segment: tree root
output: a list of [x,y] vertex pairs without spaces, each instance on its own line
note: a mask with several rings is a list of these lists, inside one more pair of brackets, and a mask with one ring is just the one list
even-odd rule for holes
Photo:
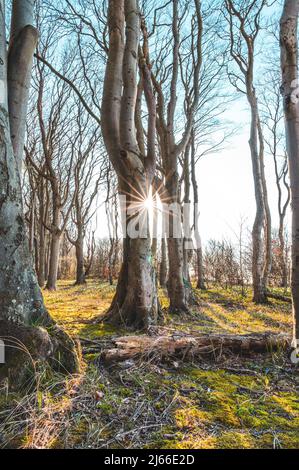
[[0,339],[4,342],[5,348],[5,363],[0,365],[0,381],[7,377],[10,386],[16,389],[21,388],[28,380],[28,376],[33,374],[38,363],[49,363],[53,370],[63,373],[78,373],[80,369],[79,348],[67,334],[53,322],[50,326],[45,327],[39,326],[27,326],[20,324],[16,324],[1,318],[0,323]]
[[138,310],[136,306],[131,304],[127,305],[125,303],[120,307],[113,302],[111,306],[106,313],[94,321],[92,323],[106,323],[116,327],[125,328],[136,331],[143,331],[152,325],[159,323],[163,323],[164,319],[164,313],[161,308],[159,301],[157,301],[157,306],[152,306],[152,312],[146,312]]

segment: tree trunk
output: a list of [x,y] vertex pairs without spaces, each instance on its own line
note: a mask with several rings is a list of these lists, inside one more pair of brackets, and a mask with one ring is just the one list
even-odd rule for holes
[[195,149],[195,140],[194,131],[192,128],[191,137],[191,179],[193,190],[193,202],[194,206],[193,213],[193,218],[194,232],[196,247],[197,273],[197,289],[206,290],[204,279],[203,258],[201,238],[199,230],[199,218],[198,205],[199,201],[198,190],[198,185],[196,175]]
[[0,179],[2,191],[0,197],[0,250],[1,266],[0,287],[1,309],[0,314],[1,318],[27,324],[37,320],[43,321],[48,319],[41,294],[35,279],[32,258],[30,254],[26,233],[26,227],[22,212],[22,199],[19,176],[15,165],[14,156],[10,145],[8,133],[9,128],[6,117],[5,111],[1,106],[0,113],[0,164],[1,168]]
[[153,263],[156,273],[158,270],[158,262],[157,258],[158,244],[158,220],[157,201],[157,197],[156,192],[153,196],[153,220],[152,241],[152,253]]
[[32,255],[34,254],[34,248],[35,228],[35,194],[32,194],[31,200],[30,203],[31,203],[29,225],[29,250]]
[[136,328],[142,328],[147,327],[157,322],[158,314],[158,301],[154,267],[152,262],[151,243],[148,225],[145,234],[138,233],[136,238],[127,230],[129,221],[131,227],[141,229],[142,222],[138,216],[143,214],[144,222],[148,224],[148,214],[142,203],[146,198],[155,172],[156,157],[155,153],[156,107],[148,66],[146,60],[141,61],[140,67],[143,78],[143,88],[148,111],[147,154],[145,159],[141,153],[136,137],[135,117],[137,97],[137,76],[140,30],[140,16],[136,0],[109,0],[108,18],[109,34],[109,51],[105,75],[102,106],[102,129],[104,141],[111,161],[118,176],[120,193],[127,196],[126,209],[129,203],[136,205],[137,219],[135,213],[128,222],[128,214],[125,215],[124,252],[123,262],[114,299],[106,317],[108,321]]
[[161,258],[159,276],[159,282],[161,287],[164,288],[166,287],[167,275],[167,253],[165,236],[164,233],[161,239]]
[[114,299],[105,319],[110,323],[138,329],[146,328],[157,322],[158,314],[158,300],[156,290],[152,288],[155,284],[155,271],[151,261],[151,246],[149,238],[140,238],[133,240],[124,240],[124,256]]
[[[111,306],[106,315],[105,319],[111,323],[137,329],[147,328],[152,325],[157,323],[159,311],[159,306],[156,285],[156,275],[152,257],[151,239],[148,232],[148,225],[147,226],[147,232],[143,237],[132,238],[129,233],[124,240],[123,251],[123,261],[114,298]],[[140,229],[141,222],[139,218],[136,221],[136,228]],[[148,224],[148,218],[148,214],[143,214],[144,222]],[[130,227],[134,225],[132,217],[130,217]],[[127,228],[128,230],[128,217],[126,217]]]
[[187,280],[184,279],[183,272],[183,238],[175,238],[169,235],[168,242],[168,250],[169,268],[167,285],[168,293],[170,300],[170,312],[178,314],[184,312],[188,312],[187,299]]
[[249,143],[251,154],[256,204],[256,214],[252,232],[252,267],[253,289],[253,301],[256,303],[263,303],[267,302],[265,279],[263,275],[264,263],[263,236],[263,232],[265,221],[265,210],[263,190],[261,168],[261,162],[258,147],[258,120],[259,120],[256,96],[254,92],[250,92],[248,100],[251,108],[251,131]]
[[183,170],[184,184],[184,194],[183,217],[183,230],[184,234],[183,243],[183,279],[185,284],[186,296],[186,301],[189,306],[191,304],[196,305],[197,303],[192,286],[190,274],[190,266],[194,249],[192,238],[191,223],[191,212],[190,189],[190,176],[189,172],[190,168],[190,160],[191,142],[189,142],[186,147],[184,154],[184,166]]
[[43,288],[45,284],[47,275],[46,274],[48,271],[46,267],[47,249],[47,238],[46,229],[43,223],[47,222],[49,201],[48,196],[46,189],[47,183],[41,178],[38,190],[39,202],[39,222],[38,226],[39,236],[39,262],[37,271],[38,277],[38,282],[40,287]]
[[280,257],[281,279],[280,287],[285,288],[289,287],[288,286],[288,275],[287,262],[287,258],[285,253],[285,249],[284,228],[284,218],[280,216],[279,229],[278,233],[279,243]]
[[268,283],[268,279],[270,274],[272,262],[272,232],[271,213],[268,198],[267,182],[266,181],[264,159],[264,138],[261,123],[258,116],[258,128],[259,144],[260,146],[259,151],[259,155],[261,174],[261,179],[263,195],[264,213],[264,240],[265,238],[264,259],[262,278],[265,292],[267,292]]
[[181,206],[178,193],[178,176],[176,172],[172,177],[167,180],[165,186],[170,197],[169,222],[169,231],[167,240],[168,246],[168,258],[169,268],[167,286],[170,303],[170,312],[178,314],[184,312],[188,312],[188,283],[184,278],[183,267],[184,269],[183,254],[183,239],[181,219]]
[[20,170],[22,168],[23,156],[23,150],[25,137],[26,119],[33,57],[33,53],[36,46],[38,33],[33,26],[34,6],[34,0],[13,0],[12,5],[13,9],[12,13],[10,41],[8,55],[8,63],[7,78],[9,91],[8,99],[11,139],[14,153]]
[[298,90],[298,49],[297,38],[299,7],[299,0],[285,0],[280,26],[281,61],[282,77],[282,88],[284,107],[287,148],[290,178],[291,198],[292,220],[292,265],[291,286],[293,305],[294,328],[293,329],[293,343],[294,347],[298,346],[299,336],[299,113]]
[[40,221],[39,226],[39,255],[38,272],[37,270],[38,278],[38,282],[40,287],[43,288],[45,284],[46,277],[45,276],[46,254],[45,232],[45,229],[43,225],[42,221]]
[[110,285],[112,286],[113,284],[113,264],[112,266],[113,260],[113,246],[114,246],[112,241],[109,243],[111,243],[108,255],[108,280]]
[[49,233],[46,233],[46,239],[45,237],[46,243],[46,248],[45,265],[45,277],[46,281],[48,279],[49,271],[49,266],[51,247],[51,238]]
[[[82,233],[80,234],[79,234],[75,245],[76,257],[76,280],[75,284],[77,285],[81,285],[86,283],[85,275],[84,262],[84,246]],[[81,232],[80,227],[78,227],[78,231]]]
[[53,231],[51,239],[51,244],[49,262],[49,271],[47,280],[46,289],[51,291],[55,291],[57,287],[56,285],[57,281],[58,271],[59,260],[60,246],[61,234]]
[[[6,376],[14,386],[21,384],[32,361],[30,353],[34,359],[49,360],[54,359],[54,367],[60,364],[62,370],[72,372],[77,371],[79,367],[78,359],[73,342],[64,332],[57,327],[46,310],[33,266],[32,256],[30,255],[24,216],[21,190],[20,163],[14,154],[11,142],[7,94],[7,72],[4,1],[0,0],[0,81],[4,84],[1,90],[0,117],[0,254],[1,261],[0,282],[0,336],[4,338],[7,347],[6,363],[0,369],[0,379]],[[21,343],[25,348],[15,347]],[[27,61],[26,54],[22,58]],[[21,137],[17,135],[15,141]]]
[[196,284],[197,289],[203,290],[207,290],[206,289],[204,278],[203,263],[203,258],[202,249],[201,247],[196,249],[197,270],[197,286]]

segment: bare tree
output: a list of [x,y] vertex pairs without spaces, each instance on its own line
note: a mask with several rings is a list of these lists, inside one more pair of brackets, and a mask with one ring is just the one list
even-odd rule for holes
[[[44,67],[38,63],[37,66],[38,71],[37,78],[38,89],[37,92],[37,109],[39,126],[41,137],[42,156],[44,163],[42,176],[48,180],[51,191],[51,213],[50,222],[46,227],[51,235],[51,244],[49,266],[46,288],[50,290],[55,290],[56,286],[60,244],[61,237],[65,230],[71,213],[76,195],[77,188],[73,184],[73,173],[75,153],[74,142],[74,133],[70,126],[74,107],[72,103],[69,103],[69,94],[67,85],[56,80],[52,83],[50,93],[46,92],[45,85]],[[47,95],[47,108],[44,104]],[[34,165],[34,161],[30,162]],[[36,169],[38,172],[38,165]]]
[[280,81],[280,72],[273,57],[270,63],[271,71],[266,74],[261,103],[262,103],[261,115],[264,128],[264,137],[267,147],[268,152],[271,156],[274,164],[275,180],[278,196],[278,201],[277,205],[279,220],[278,236],[279,240],[280,262],[281,279],[280,283],[281,287],[287,287],[288,283],[288,279],[287,256],[285,244],[285,220],[290,200],[290,190],[288,176],[288,172],[287,157],[285,149],[285,144],[283,124],[283,112],[281,100]]
[[105,164],[103,161],[103,157],[100,151],[98,127],[92,126],[91,120],[88,114],[79,106],[76,121],[77,125],[77,129],[73,144],[75,151],[74,168],[72,177],[74,181],[74,202],[71,214],[69,226],[66,232],[68,238],[71,244],[75,247],[76,257],[76,285],[85,284],[84,242],[87,228],[97,208],[95,204],[98,195],[100,183],[103,179],[103,175]]
[[108,257],[108,276],[110,285],[113,285],[113,281],[116,276],[116,269],[117,261],[119,253],[119,237],[118,233],[119,217],[118,211],[117,188],[117,184],[114,177],[113,180],[112,172],[110,167],[108,167],[107,172],[107,179],[106,183],[107,189],[107,197],[105,202],[106,218],[107,216],[108,227],[110,246]]
[[[12,36],[11,43],[18,58],[14,65],[19,64],[20,70],[16,67],[14,78],[18,77],[20,81],[17,86],[8,79],[5,20],[5,9],[4,0],[0,1],[0,58],[1,100],[0,110],[1,130],[0,159],[0,185],[1,189],[0,202],[0,250],[2,266],[0,276],[0,294],[1,300],[0,323],[0,332],[2,337],[8,337],[24,344],[36,359],[47,359],[51,356],[59,357],[64,370],[73,371],[78,369],[78,362],[73,343],[54,323],[46,310],[33,267],[32,257],[30,256],[24,216],[21,189],[20,161],[22,157],[18,150],[24,147],[24,137],[25,119],[27,104],[27,90],[31,68],[31,62],[38,35],[36,29],[33,25],[33,2],[25,2],[18,0],[13,1]],[[7,348],[6,366],[1,368],[1,375],[9,375],[15,385],[23,379],[26,368],[24,364],[29,359],[14,349]],[[12,118],[17,122],[18,133],[11,137],[10,130],[15,126],[10,124]],[[7,104],[12,102],[12,96],[16,100],[13,112],[10,120],[11,109]],[[24,359],[19,362],[15,360],[17,354],[21,354]],[[38,325],[51,327],[48,331],[39,327]],[[16,92],[20,92],[20,102],[16,98]],[[16,367],[18,371],[14,374]]]
[[[225,7],[224,14],[228,24],[231,56],[238,68],[238,72],[230,71],[229,76],[231,82],[237,90],[246,96],[250,107],[251,114],[250,137],[249,143],[251,155],[256,205],[256,214],[252,232],[252,242],[253,248],[252,253],[253,300],[257,303],[263,303],[267,301],[267,281],[271,265],[271,218],[267,194],[267,188],[264,169],[264,141],[256,91],[254,83],[254,71],[255,45],[261,26],[261,15],[264,8],[267,4],[267,0],[239,1],[225,0]],[[264,229],[264,245],[262,235]]]
[[[140,17],[136,0],[116,1],[110,0],[108,12],[109,42],[109,50],[104,83],[102,107],[101,113],[103,138],[112,164],[117,174],[120,193],[126,196],[127,202],[135,207],[130,223],[141,229],[144,223],[146,233],[135,238],[125,233],[123,252],[123,265],[120,273],[116,294],[107,317],[112,321],[136,327],[146,327],[156,322],[158,314],[158,303],[154,268],[152,264],[151,249],[151,242],[148,225],[148,215],[144,202],[148,196],[149,188],[154,177],[156,157],[155,150],[155,144],[156,106],[150,78],[150,73],[148,65],[148,52],[145,42],[141,48],[139,43],[140,27]],[[138,87],[137,83],[138,57],[142,79],[144,95],[148,111],[147,148],[146,156],[142,153],[142,149],[136,137],[135,114]],[[125,229],[127,231],[128,221],[126,213]]]
[[[157,129],[161,154],[162,174],[159,185],[163,186],[162,199],[172,207],[180,207],[179,182],[178,165],[180,156],[184,153],[190,139],[191,131],[199,100],[199,84],[202,61],[202,20],[201,5],[198,0],[194,0],[189,9],[186,3],[181,9],[178,1],[174,0],[172,4],[171,41],[166,37],[161,43],[161,48],[156,61],[156,68],[152,73],[152,78],[157,96]],[[178,211],[169,210],[169,218],[168,253],[169,269],[167,286],[170,299],[170,311],[177,312],[188,311],[188,304],[190,289],[184,282],[183,264],[183,234],[179,236],[179,230],[175,230],[175,226],[179,228],[181,216]],[[180,70],[180,59],[186,46],[187,36],[181,37],[182,27],[187,17],[191,22],[191,35],[187,35],[194,49],[189,57],[187,70],[191,87],[187,90],[188,96],[184,97],[189,102],[189,111],[181,133],[181,138],[177,139],[178,130],[176,125]],[[172,64],[170,69],[167,59],[168,52],[172,55]],[[163,8],[167,8],[170,2],[166,2]],[[155,32],[156,26],[154,21],[153,29]]]
[[299,236],[299,183],[298,179],[299,171],[299,127],[298,123],[299,119],[298,82],[298,42],[297,38],[299,7],[299,0],[285,0],[280,25],[281,64],[282,78],[282,89],[285,119],[287,148],[289,167],[291,194],[292,222],[292,272],[291,285],[293,305],[294,326],[293,333],[293,343],[294,347],[298,346],[299,330]]
[[196,158],[195,151],[196,153],[195,144],[195,138],[194,131],[192,131],[191,140],[191,178],[193,190],[193,201],[194,205],[193,212],[193,222],[194,232],[196,247],[196,258],[197,262],[196,266],[197,280],[197,288],[204,290],[206,289],[204,277],[203,254],[203,250],[199,227],[199,219],[198,206],[199,202],[198,189],[198,185],[196,175]]

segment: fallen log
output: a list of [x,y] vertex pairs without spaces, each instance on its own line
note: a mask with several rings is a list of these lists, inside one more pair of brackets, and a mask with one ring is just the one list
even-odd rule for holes
[[179,332],[169,335],[157,336],[155,337],[146,335],[134,336],[126,336],[113,339],[113,348],[101,350],[101,359],[106,362],[119,362],[131,359],[142,358],[146,359],[151,358],[159,358],[174,357],[183,359],[204,356],[214,356],[215,359],[225,353],[230,353],[244,355],[249,355],[253,353],[262,353],[282,349],[286,349],[290,347],[290,337],[284,334],[273,335],[268,333],[262,334],[237,335],[219,334],[208,334],[196,336],[185,335]]

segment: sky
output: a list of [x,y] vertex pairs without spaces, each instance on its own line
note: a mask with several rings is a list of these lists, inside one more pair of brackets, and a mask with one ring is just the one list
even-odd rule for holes
[[[239,133],[231,138],[225,149],[215,154],[205,156],[197,163],[197,177],[199,189],[199,208],[200,212],[199,225],[202,241],[205,246],[209,239],[229,239],[234,242],[239,231],[240,219],[244,219],[244,228],[251,230],[255,215],[255,202],[250,151],[248,142],[249,132],[248,112],[244,103],[234,103],[234,115],[230,112],[229,118],[241,123],[242,129]],[[275,180],[273,161],[271,155],[265,155],[265,163],[268,194],[273,228],[278,228],[278,212],[277,207],[278,195]],[[102,222],[105,217],[104,207],[98,209],[97,220],[98,220],[97,235],[102,238],[108,236],[108,231]],[[290,220],[290,215],[288,211],[288,225]]]
[[[216,154],[203,157],[198,164],[197,172],[201,213],[200,218],[200,226],[203,243],[212,238],[217,239],[228,238],[233,240],[239,229],[240,219],[246,219],[245,225],[251,230],[255,215],[255,203],[250,150],[248,142],[249,138],[249,112],[247,104],[243,98],[233,105],[234,111],[227,112],[229,119],[239,123],[241,130],[238,134],[232,137],[226,149]],[[265,161],[268,195],[272,219],[272,225],[275,229],[278,225],[278,212],[277,208],[278,196],[275,180],[274,167],[272,157],[266,153]]]
[[[244,220],[244,234],[246,229],[251,230],[255,215],[255,201],[250,150],[248,141],[250,128],[248,104],[242,96],[232,104],[232,109],[225,112],[224,119],[231,121],[233,126],[238,126],[238,132],[230,137],[224,149],[214,154],[210,154],[202,157],[197,164],[196,170],[199,189],[199,208],[200,212],[199,227],[203,245],[207,244],[209,239],[228,239],[236,243],[240,227],[240,219]],[[273,228],[278,228],[278,211],[277,207],[278,197],[272,156],[265,154],[265,167],[269,202]],[[108,237],[108,230],[102,222],[106,216],[102,205],[97,212],[97,237]],[[288,210],[287,226],[290,222],[290,214]]]
[[[255,215],[255,203],[250,150],[248,142],[250,129],[250,110],[246,98],[241,95],[236,95],[236,99],[231,103],[228,110],[224,112],[223,121],[231,122],[238,130],[226,143],[224,149],[214,154],[206,155],[199,160],[196,169],[199,188],[199,203],[200,213],[199,226],[203,244],[206,244],[209,239],[215,239],[220,240],[224,238],[234,241],[239,230],[240,220],[243,219],[245,227],[251,230]],[[267,181],[268,195],[273,229],[278,227],[278,213],[277,204],[278,196],[275,179],[273,160],[271,156],[266,153],[265,158],[265,168]],[[261,53],[256,57],[256,69],[255,84],[260,80],[263,68],[261,63],[264,59],[266,50],[262,31],[259,47]],[[269,18],[277,11],[277,22],[281,11],[280,1],[268,10]],[[99,237],[107,236],[107,231],[103,225],[99,223],[97,231]],[[103,208],[98,211],[98,220],[105,216]],[[290,214],[288,211],[287,220],[288,227],[290,220]]]

